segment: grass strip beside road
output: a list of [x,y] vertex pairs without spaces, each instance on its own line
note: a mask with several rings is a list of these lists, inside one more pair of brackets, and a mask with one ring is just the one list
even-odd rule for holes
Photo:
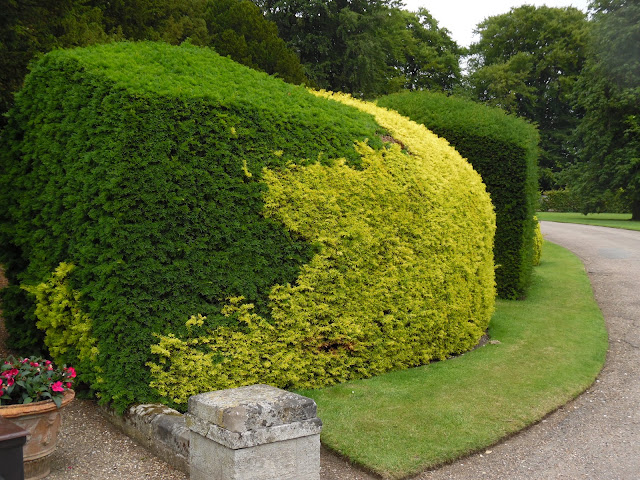
[[538,212],[536,215],[539,220],[566,223],[573,223],[617,228],[640,231],[640,221],[631,221],[631,214],[594,213],[586,215],[579,213],[545,212]]
[[534,423],[575,397],[591,385],[604,364],[608,342],[603,317],[594,299],[588,278],[579,259],[563,248],[545,241],[541,265],[535,268],[532,284],[527,300],[521,301],[499,301],[489,329],[491,339],[500,343],[486,345],[464,355],[446,361],[317,390],[307,390],[299,392],[316,400],[324,426],[321,437],[324,445],[385,478],[400,479],[481,450]]

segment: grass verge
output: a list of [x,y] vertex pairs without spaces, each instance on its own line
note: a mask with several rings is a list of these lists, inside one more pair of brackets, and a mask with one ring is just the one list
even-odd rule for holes
[[355,381],[319,390],[307,390],[299,392],[316,400],[324,425],[321,437],[324,445],[385,478],[399,479],[448,462],[487,447],[532,424],[584,391],[594,380],[604,364],[607,348],[607,335],[602,315],[594,300],[589,280],[579,259],[561,246],[545,242],[541,265],[536,267],[528,298],[523,301],[499,300],[489,331],[492,340],[498,340],[500,344],[489,344],[459,357],[417,368],[393,372],[370,379]]
[[586,215],[579,213],[545,212],[538,212],[536,215],[539,220],[559,222],[562,223],[572,223],[592,225],[640,231],[640,221],[631,221],[631,214],[594,213]]

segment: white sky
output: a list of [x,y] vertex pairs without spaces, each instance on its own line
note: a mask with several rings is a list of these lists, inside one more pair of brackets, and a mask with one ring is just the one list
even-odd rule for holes
[[468,46],[474,41],[478,40],[473,34],[476,25],[488,17],[506,13],[513,7],[517,7],[524,4],[540,6],[545,5],[549,7],[565,7],[572,6],[586,12],[589,0],[403,0],[407,10],[415,11],[422,7],[426,8],[437,21],[439,26],[448,29],[451,33],[451,37],[461,46]]

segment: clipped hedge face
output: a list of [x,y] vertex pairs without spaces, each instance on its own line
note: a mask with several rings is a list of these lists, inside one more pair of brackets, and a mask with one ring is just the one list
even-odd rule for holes
[[[455,151],[424,129],[390,112],[346,97],[312,93],[240,66],[205,49],[146,43],[126,43],[50,53],[35,67],[19,97],[3,139],[1,187],[12,191],[0,227],[3,244],[11,246],[1,254],[16,284],[28,284],[35,297],[6,296],[17,313],[22,302],[38,300],[37,313],[51,352],[76,353],[81,364],[96,363],[86,377],[103,398],[121,409],[131,403],[162,400],[172,404],[200,391],[263,381],[284,387],[317,386],[417,364],[464,351],[474,346],[489,323],[494,297],[492,246],[495,215],[481,179]],[[34,329],[15,313],[8,321],[12,335],[32,336]],[[71,298],[74,311],[70,316],[57,307]]]
[[444,138],[464,156],[482,176],[495,206],[497,228],[495,240],[496,283],[499,296],[512,299],[524,297],[530,282],[531,268],[533,263],[535,222],[533,218],[538,199],[537,176],[538,135],[535,127],[518,118],[507,115],[501,110],[484,106],[468,100],[431,92],[424,91],[393,94],[378,99],[377,104],[395,110],[428,128]]

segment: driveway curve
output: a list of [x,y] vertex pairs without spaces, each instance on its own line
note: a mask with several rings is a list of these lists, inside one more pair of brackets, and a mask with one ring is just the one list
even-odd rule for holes
[[414,480],[473,479],[545,480],[566,479],[615,480],[640,480],[640,232],[584,225],[542,222],[542,232],[546,239],[567,248],[581,258],[590,277],[595,296],[605,318],[609,335],[609,347],[606,364],[595,384],[582,395],[537,424],[485,452],[459,461],[437,470],[422,473]]

